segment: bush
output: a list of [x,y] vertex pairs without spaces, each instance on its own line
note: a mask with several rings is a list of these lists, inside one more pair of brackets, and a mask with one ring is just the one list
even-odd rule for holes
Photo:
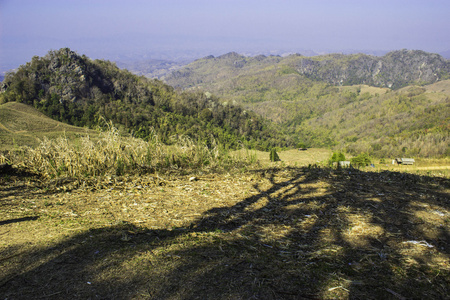
[[332,156],[329,160],[329,165],[331,166],[334,162],[345,161],[346,159],[344,154],[340,152],[334,152]]
[[360,167],[369,166],[367,165],[371,164],[371,160],[368,154],[366,153],[362,153],[357,156],[351,159],[351,163],[353,166]]
[[297,144],[297,148],[301,148],[302,149],[307,148],[307,147],[306,143],[303,143],[301,142]]

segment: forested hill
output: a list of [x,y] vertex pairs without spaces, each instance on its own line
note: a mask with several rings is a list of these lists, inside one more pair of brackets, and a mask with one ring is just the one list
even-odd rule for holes
[[307,79],[324,82],[337,86],[346,85],[364,84],[372,86],[395,89],[414,84],[427,84],[450,78],[450,62],[439,55],[418,50],[399,50],[387,53],[385,56],[379,57],[362,54],[345,55],[341,54],[333,54],[309,57],[296,54],[285,57],[260,55],[253,57],[246,57],[233,52],[217,57],[209,56],[194,62],[166,77],[165,81],[173,86],[178,86],[184,88],[201,85],[215,90],[214,84],[226,78],[262,73],[272,70],[286,74],[298,74]]
[[236,147],[242,143],[262,149],[267,149],[273,146],[287,146],[295,143],[277,131],[276,127],[260,117],[237,106],[221,102],[209,93],[197,92],[177,92],[171,87],[159,81],[137,76],[125,70],[121,70],[114,64],[108,61],[90,59],[83,55],[79,55],[67,48],[51,51],[43,57],[33,57],[31,61],[19,68],[16,72],[7,74],[1,85],[0,103],[15,101],[31,105],[54,119],[78,126],[87,126],[92,127],[98,125],[102,118],[110,120],[139,137],[146,138],[155,130],[165,142],[169,142],[171,136],[185,134],[195,139],[211,143],[213,139],[228,147]]
[[[211,92],[222,98],[242,104],[246,108],[280,124],[301,142],[307,146],[340,148],[355,154],[362,152],[367,152],[375,156],[450,156],[448,144],[450,136],[450,93],[449,62],[438,55],[419,51],[400,50],[389,53],[382,57],[363,55],[328,55],[313,57],[293,55],[287,57],[269,56],[244,57],[236,53],[231,53],[215,58],[211,56],[198,60],[175,72],[164,80],[170,84],[189,90],[202,90]],[[400,87],[414,83],[415,85]]]

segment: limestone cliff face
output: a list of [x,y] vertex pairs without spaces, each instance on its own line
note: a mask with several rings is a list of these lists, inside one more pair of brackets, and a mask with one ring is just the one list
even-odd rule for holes
[[218,84],[222,80],[233,77],[254,75],[260,77],[271,68],[288,68],[294,72],[313,80],[326,82],[335,85],[345,85],[364,84],[381,87],[396,89],[413,84],[429,84],[441,80],[450,78],[450,62],[439,55],[417,50],[400,50],[391,52],[382,57],[359,54],[350,55],[334,54],[309,57],[296,54],[285,57],[266,56],[246,57],[233,52],[215,58],[209,57],[198,60],[173,73],[165,78],[166,82],[174,86],[186,88],[198,85],[206,82]]
[[[88,96],[90,83],[85,79],[89,78],[87,72],[86,63],[83,58],[68,49],[62,49],[56,52],[50,52],[46,58],[48,63],[47,67],[50,74],[53,74],[47,82],[41,82],[43,90],[47,90],[51,94],[56,94],[60,96],[60,102],[68,101],[73,102],[79,98],[83,98]],[[38,81],[38,74],[33,74]]]
[[27,98],[37,93],[41,96],[45,94],[57,96],[61,103],[67,101],[72,102],[84,98],[89,98],[93,92],[92,88],[96,85],[98,89],[107,89],[101,81],[95,79],[99,77],[95,69],[95,66],[88,62],[88,59],[67,48],[65,48],[55,51],[50,51],[45,57],[33,57],[32,61],[23,66],[4,80],[1,90],[3,93],[10,87],[22,96],[18,98]]
[[379,57],[364,55],[330,55],[326,56],[300,59],[294,66],[299,73],[304,75],[309,78],[324,81],[336,85],[365,84],[396,89],[411,84],[433,83],[442,79],[447,79],[450,73],[450,63],[439,55],[428,53],[422,51],[404,50],[390,52],[383,57]]

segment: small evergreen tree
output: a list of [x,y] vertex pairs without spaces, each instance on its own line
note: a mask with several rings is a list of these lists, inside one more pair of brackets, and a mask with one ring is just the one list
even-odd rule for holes
[[278,155],[275,148],[272,148],[270,152],[270,161],[274,162],[278,161],[282,161],[281,160]]

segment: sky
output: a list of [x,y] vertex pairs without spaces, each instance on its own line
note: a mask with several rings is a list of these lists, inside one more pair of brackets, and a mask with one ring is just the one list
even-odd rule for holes
[[309,50],[319,53],[352,51],[387,51],[401,49],[417,49],[437,53],[450,50],[450,0],[444,0],[148,0],[0,0],[0,71],[26,63],[35,55],[44,56],[49,50],[66,47],[92,58],[102,58],[116,60],[131,58],[181,59],[186,57],[197,58],[211,54],[218,55],[234,51],[241,53],[269,53],[280,54],[285,52],[298,53]]

